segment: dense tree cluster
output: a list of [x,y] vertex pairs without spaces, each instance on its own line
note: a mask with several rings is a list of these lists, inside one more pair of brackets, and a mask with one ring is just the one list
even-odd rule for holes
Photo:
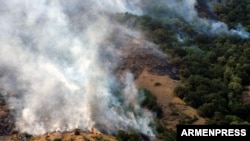
[[[244,87],[250,84],[249,79],[250,81],[250,63],[248,51],[249,50],[250,42],[249,40],[236,39],[232,37],[227,37],[223,38],[211,38],[209,43],[204,43],[194,39],[194,43],[199,46],[197,47],[203,51],[198,53],[192,49],[186,49],[187,55],[181,58],[183,62],[180,66],[180,74],[185,85],[181,87],[177,87],[175,91],[177,95],[184,99],[188,103],[199,110],[201,116],[210,118],[210,123],[216,124],[220,124],[243,123],[250,122],[249,105],[242,102],[242,94]],[[236,121],[232,120],[228,120],[227,116],[233,116]],[[221,116],[219,121],[218,115]],[[213,120],[216,118],[217,120]]]
[[236,0],[238,1],[232,0],[226,0],[226,4],[214,3],[214,13],[216,13],[222,21],[228,23],[230,27],[232,27],[236,24],[238,23],[242,23],[247,29],[249,32],[250,28],[250,24],[249,26],[250,20],[249,10],[250,8],[250,1],[246,0]]

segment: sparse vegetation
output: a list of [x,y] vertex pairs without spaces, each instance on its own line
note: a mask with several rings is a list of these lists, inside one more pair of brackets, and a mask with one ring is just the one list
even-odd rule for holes
[[104,140],[103,136],[99,135],[98,136],[94,136],[91,138],[93,138],[97,141],[104,141]]
[[183,117],[183,118],[179,120],[179,124],[183,124],[181,125],[185,124],[189,124],[189,125],[194,123],[194,122],[198,120],[197,116],[192,117],[192,118],[188,116],[187,116]]

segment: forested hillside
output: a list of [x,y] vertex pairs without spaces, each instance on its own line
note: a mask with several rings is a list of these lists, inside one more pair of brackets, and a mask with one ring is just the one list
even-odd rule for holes
[[[250,106],[249,101],[243,100],[247,97],[243,95],[243,91],[248,91],[247,87],[250,83],[250,40],[239,36],[223,34],[223,33],[214,35],[192,28],[188,22],[181,18],[172,17],[164,18],[164,12],[167,13],[168,11],[159,5],[154,5],[158,7],[151,10],[148,15],[136,16],[128,13],[124,14],[122,18],[117,19],[122,23],[128,23],[134,28],[142,30],[147,39],[158,45],[160,49],[168,55],[172,65],[178,67],[179,77],[184,86],[180,86],[175,89],[175,94],[193,107],[198,109],[200,115],[208,119],[206,124],[249,124],[250,120]],[[246,31],[250,31],[250,1],[244,0],[234,1],[236,0],[226,0],[228,1],[212,2],[213,11],[209,11],[202,5],[202,1],[198,1],[196,7],[199,12],[199,17],[204,18],[215,18],[226,23],[231,28],[245,28]]]

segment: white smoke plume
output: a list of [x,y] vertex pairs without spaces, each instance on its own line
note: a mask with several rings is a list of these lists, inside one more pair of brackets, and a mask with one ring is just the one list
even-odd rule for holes
[[[174,17],[178,17],[182,18],[186,22],[195,30],[200,33],[204,33],[210,35],[222,36],[227,35],[231,35],[238,36],[245,39],[250,37],[250,33],[246,31],[245,30],[240,24],[236,27],[233,29],[229,29],[228,25],[224,22],[213,19],[204,18],[200,17],[196,8],[195,7],[197,3],[197,0],[158,0],[158,3],[152,0],[146,0],[151,2],[151,4],[157,6],[154,8],[165,7],[162,9],[166,9],[165,13],[167,13],[162,17],[167,16]],[[211,0],[207,0],[203,2],[205,3],[212,8]],[[147,6],[145,6],[144,12],[147,13]]]
[[[113,133],[120,129],[126,129],[131,128],[145,134],[149,132],[153,136],[153,132],[149,125],[152,120],[151,113],[140,107],[137,100],[137,91],[132,82],[130,74],[126,77],[126,86],[123,91],[122,101],[119,100],[119,96],[114,96],[113,90],[119,89],[116,78],[112,74],[113,68],[116,64],[118,59],[115,50],[116,45],[112,43],[108,37],[115,29],[133,36],[134,32],[119,26],[110,20],[108,14],[115,12],[132,12],[140,15],[140,10],[136,5],[136,1],[104,0],[95,1],[79,0],[73,0],[69,1],[63,0],[26,0],[22,1],[18,0],[0,0],[0,70],[1,74],[0,81],[1,93],[5,95],[10,106],[15,112],[16,127],[19,131],[36,135],[51,131],[66,131],[78,128],[89,132],[93,128],[104,131],[108,133]],[[133,108],[126,108],[132,105]]]
[[[198,31],[203,31],[217,35],[224,34],[237,35],[244,38],[249,38],[249,33],[244,30],[241,25],[234,29],[229,29],[225,23],[218,21],[200,18],[195,8],[196,0],[160,0],[156,1],[148,0],[100,0],[96,1],[78,0],[73,0],[69,1],[63,0],[0,0],[0,87],[1,93],[5,95],[10,106],[15,112],[16,125],[19,131],[34,134],[41,134],[51,131],[65,131],[77,128],[88,131],[93,127],[108,133],[113,133],[119,129],[126,129],[131,128],[141,132],[153,134],[153,130],[148,126],[151,121],[152,114],[139,106],[137,91],[132,82],[132,77],[129,73],[125,75],[124,81],[125,87],[120,89],[117,79],[112,73],[113,69],[119,60],[116,50],[116,44],[109,37],[114,32],[127,34],[133,37],[139,37],[139,33],[135,33],[113,22],[108,15],[117,12],[128,12],[139,15],[147,13],[144,8],[152,4],[160,3],[167,7],[171,11],[182,18]],[[117,89],[124,94],[114,94]]]

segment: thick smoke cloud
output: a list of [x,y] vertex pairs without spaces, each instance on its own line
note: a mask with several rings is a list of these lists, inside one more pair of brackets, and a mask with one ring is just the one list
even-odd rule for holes
[[[136,1],[130,2],[117,0],[111,1],[102,0],[98,1],[72,0],[73,1],[60,0],[27,0],[23,1],[15,0],[0,0],[0,42],[1,46],[0,51],[0,67],[1,75],[0,79],[1,93],[6,97],[10,107],[15,111],[16,126],[19,131],[37,135],[52,131],[65,131],[77,128],[84,130],[89,131],[93,128],[109,133],[113,133],[120,129],[125,129],[130,128],[146,134],[149,132],[153,136],[153,132],[148,125],[152,120],[152,114],[148,111],[140,107],[138,103],[137,91],[133,83],[131,74],[129,73],[125,76],[124,85],[119,86],[117,79],[112,73],[114,67],[119,59],[116,53],[115,44],[107,37],[115,31],[135,37],[139,35],[123,27],[117,25],[109,19],[109,13],[118,12],[129,12],[140,13],[140,10],[135,7],[131,7],[131,5],[136,5]],[[115,95],[116,90],[124,93]]]

